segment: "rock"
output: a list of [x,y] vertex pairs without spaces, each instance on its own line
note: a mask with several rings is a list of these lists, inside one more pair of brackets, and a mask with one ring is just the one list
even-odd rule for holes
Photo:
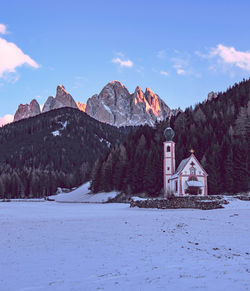
[[203,201],[197,197],[190,197],[186,196],[188,197],[175,197],[171,199],[156,199],[138,200],[134,201],[132,198],[130,201],[130,207],[149,208],[168,209],[189,208],[205,210],[207,210],[223,208],[222,204],[223,204],[220,200],[212,201]]
[[180,108],[180,107],[176,109],[171,109],[171,114],[170,112],[171,116],[177,116],[178,114],[183,112]]
[[43,107],[43,108],[42,112],[46,112],[52,110],[54,107],[55,102],[55,98],[53,96],[49,96]]
[[26,105],[20,104],[14,116],[14,122],[23,119],[35,116],[41,113],[40,107],[36,99],[34,99],[29,103],[31,104],[24,104]]
[[212,91],[208,94],[207,99],[209,101],[218,97],[218,94]]
[[[135,126],[147,124],[147,125],[152,126],[158,121],[165,120],[168,116],[179,114],[174,111],[171,111],[162,99],[149,88],[146,87],[145,94],[139,86],[136,87],[135,91],[132,95],[120,81],[112,81],[103,88],[99,95],[96,94],[89,98],[86,104],[78,102],[76,103],[70,94],[65,89],[64,85],[59,85],[57,88],[56,97],[49,96],[43,107],[42,111],[43,113],[48,111],[64,107],[70,107],[78,109],[86,113],[92,117],[102,122],[110,124],[118,127],[125,126]],[[34,110],[30,108],[31,105],[20,105],[16,114],[15,121],[42,113],[41,112],[37,101]]]
[[58,87],[57,85],[57,90],[56,97],[49,96],[43,108],[43,112],[49,111],[55,109],[66,107],[78,108],[72,96],[66,91],[64,86],[63,85],[59,85]]
[[170,116],[170,109],[159,96],[154,93],[151,89],[147,88],[144,94],[139,86],[137,86],[134,93],[130,94],[126,87],[118,81],[112,81],[103,88],[99,95],[95,95],[88,99],[86,107],[86,113],[97,120],[119,127],[124,126],[132,126],[146,124],[152,126],[156,123],[154,122],[163,120]]
[[86,110],[86,104],[80,102],[76,102],[76,104],[79,110],[85,112]]

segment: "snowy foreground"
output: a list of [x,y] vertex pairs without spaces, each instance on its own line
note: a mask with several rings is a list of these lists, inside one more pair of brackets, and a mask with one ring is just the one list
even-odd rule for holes
[[55,195],[49,196],[49,198],[54,200],[57,202],[78,203],[101,203],[106,202],[110,199],[108,198],[113,198],[117,196],[118,192],[114,191],[106,193],[99,193],[95,194],[91,193],[90,192],[89,188],[91,183],[87,182],[76,189],[68,193],[63,193]]
[[189,209],[181,210],[132,209],[126,204],[81,204],[48,202],[38,203],[20,202],[0,203],[0,291],[13,290],[17,291],[56,290],[64,291],[72,290],[76,291],[95,290],[177,290],[232,290],[237,291],[250,289],[250,202],[235,200],[224,209],[206,211]]

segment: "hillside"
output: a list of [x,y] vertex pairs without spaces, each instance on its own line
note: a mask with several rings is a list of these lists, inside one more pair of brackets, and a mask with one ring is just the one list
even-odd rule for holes
[[[250,156],[249,151],[250,147],[249,143],[250,139],[250,80],[245,80],[240,83],[233,86],[223,93],[219,93],[215,98],[186,109],[185,112],[179,114],[171,119],[171,127],[175,130],[176,154],[176,163],[178,166],[181,160],[189,156],[189,150],[193,148],[197,157],[209,175],[208,178],[208,189],[210,194],[227,193],[233,193],[241,191],[247,191],[249,188]],[[92,182],[91,187],[94,192],[103,191],[119,190],[128,193],[136,193],[145,192],[152,196],[156,196],[162,193],[163,181],[162,173],[163,155],[163,131],[168,126],[168,122],[162,122],[157,124],[155,128],[151,128],[147,126],[141,127],[133,134],[129,136],[128,140],[117,146],[97,160],[92,172]]]
[[121,128],[120,129],[100,122],[90,117],[77,109],[69,108],[61,108],[10,124],[0,128],[0,195],[3,197],[35,197],[43,196],[54,193],[58,186],[69,188],[77,186],[89,179],[89,174],[93,164],[97,157],[104,153],[115,144],[124,140],[129,129]]

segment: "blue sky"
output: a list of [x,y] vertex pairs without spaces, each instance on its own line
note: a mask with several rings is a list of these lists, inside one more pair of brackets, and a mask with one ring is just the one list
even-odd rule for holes
[[93,1],[21,0],[1,1],[0,18],[0,123],[5,115],[14,113],[20,103],[29,103],[34,97],[42,105],[50,94],[54,96],[57,84],[63,84],[76,101],[86,102],[87,98],[100,91],[109,81],[120,80],[132,93],[138,84],[144,89],[148,86],[154,91],[172,108],[180,107],[183,109],[204,100],[210,91],[223,91],[236,82],[249,77],[250,69],[250,42],[249,38],[250,24],[250,4],[249,0],[229,1],[161,0]]

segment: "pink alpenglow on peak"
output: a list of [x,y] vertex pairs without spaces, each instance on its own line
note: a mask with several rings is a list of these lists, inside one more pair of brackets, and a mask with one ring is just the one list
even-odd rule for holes
[[[175,115],[175,111],[170,109],[160,97],[147,87],[144,93],[138,85],[132,95],[128,90],[120,81],[115,80],[110,82],[103,88],[99,94],[96,94],[87,100],[87,104],[79,102],[75,102],[73,98],[65,89],[64,85],[57,85],[56,96],[57,97],[49,96],[42,109],[42,113],[56,109],[66,107],[78,109],[101,122],[107,123],[117,127],[126,126],[134,126],[145,125],[154,126],[156,122],[166,120],[170,115]],[[20,105],[15,115],[15,121],[37,115],[41,112],[38,104],[34,99],[30,105]]]
[[126,87],[120,81],[111,81],[102,90],[99,95],[95,95],[87,100],[86,113],[99,121],[107,123],[118,127],[125,126],[134,126],[146,124],[152,126],[158,121],[165,120],[171,113],[170,109],[160,97],[147,87],[145,94],[139,86],[137,86],[134,93],[130,94]]
[[85,112],[86,110],[86,104],[80,102],[76,102],[76,104],[79,110]]

